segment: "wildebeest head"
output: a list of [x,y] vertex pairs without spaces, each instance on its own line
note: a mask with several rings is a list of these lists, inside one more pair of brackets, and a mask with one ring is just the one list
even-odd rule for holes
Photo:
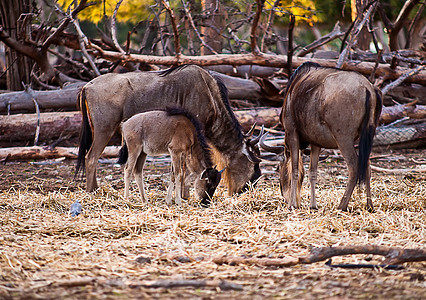
[[[232,155],[232,160],[229,164],[230,168],[227,169],[224,175],[224,180],[227,184],[229,189],[228,194],[230,196],[234,194],[243,192],[251,186],[255,186],[257,183],[261,175],[260,165],[260,152],[257,144],[263,134],[263,127],[258,136],[253,137],[255,125],[244,135],[242,140],[241,151],[234,151]],[[232,178],[232,181],[227,179]]]

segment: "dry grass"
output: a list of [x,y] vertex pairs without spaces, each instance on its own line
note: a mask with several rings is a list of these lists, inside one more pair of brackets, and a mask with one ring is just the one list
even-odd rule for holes
[[[370,213],[365,210],[365,196],[355,192],[350,203],[351,212],[345,213],[336,210],[345,187],[345,168],[334,160],[329,160],[320,167],[320,182],[317,187],[319,211],[309,211],[309,186],[305,179],[303,190],[304,208],[290,211],[283,203],[279,193],[277,177],[271,172],[261,180],[257,188],[239,196],[226,197],[223,188],[219,188],[211,207],[204,210],[190,198],[180,207],[166,205],[164,200],[166,195],[164,168],[156,168],[154,163],[147,167],[150,204],[140,203],[135,184],[132,199],[125,201],[122,196],[121,170],[105,165],[101,171],[102,187],[96,194],[87,194],[82,190],[83,184],[70,181],[60,174],[71,173],[72,164],[32,167],[27,164],[2,166],[1,174],[8,182],[10,188],[3,188],[0,195],[0,298],[192,298],[240,298],[249,299],[272,298],[391,298],[420,299],[426,297],[425,263],[408,263],[405,270],[395,271],[379,269],[333,269],[320,263],[283,268],[270,268],[242,265],[237,266],[217,265],[207,259],[187,263],[161,259],[163,254],[175,254],[194,258],[219,256],[286,257],[307,255],[310,246],[364,245],[369,244],[408,248],[424,248],[426,237],[426,192],[425,175],[390,175],[373,173],[372,190],[376,213]],[[243,291],[224,291],[217,288],[163,288],[153,289],[130,285],[141,280],[162,280],[167,279],[223,280],[242,285]],[[380,262],[380,257],[358,255],[334,258],[332,263]],[[68,216],[68,209],[77,198],[83,205],[83,214],[75,218]],[[264,165],[262,169],[272,171],[275,166]],[[75,279],[84,280],[76,283]]]

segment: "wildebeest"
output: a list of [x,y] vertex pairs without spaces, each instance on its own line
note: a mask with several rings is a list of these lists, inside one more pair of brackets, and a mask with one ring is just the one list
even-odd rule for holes
[[[301,65],[292,75],[288,83],[280,119],[285,131],[285,145],[279,149],[273,149],[284,153],[285,158],[281,164],[280,173],[281,192],[290,207],[300,208],[301,202],[300,192],[304,174],[303,164],[301,158],[301,150],[311,147],[309,172],[311,191],[311,208],[316,209],[317,205],[315,197],[315,184],[317,180],[317,167],[321,148],[335,149],[339,148],[348,168],[349,175],[346,189],[340,203],[339,208],[345,211],[354,188],[356,184],[365,182],[368,209],[373,210],[370,187],[370,174],[369,157],[372,148],[372,144],[382,107],[381,92],[372,85],[364,76],[355,72],[323,67],[315,63],[308,62]],[[354,147],[359,139],[358,153]]]
[[201,201],[202,206],[208,206],[220,181],[222,172],[213,167],[210,150],[202,131],[202,126],[196,118],[184,110],[175,108],[166,108],[166,111],[152,111],[136,114],[122,124],[121,130],[124,142],[118,162],[122,164],[126,163],[124,171],[125,190],[123,195],[128,199],[131,174],[133,173],[143,201],[147,201],[143,181],[143,168],[147,155],[153,155],[170,154],[172,163],[170,175],[170,181],[166,201],[167,205],[171,203],[174,191],[176,204],[181,205],[182,195],[187,171],[195,176],[194,190],[196,199]]
[[216,73],[207,71],[195,65],[185,65],[166,70],[153,72],[135,72],[120,74],[105,74],[94,79],[84,86],[79,95],[79,102],[83,120],[82,125],[79,151],[76,169],[76,174],[85,167],[87,183],[86,190],[91,191],[97,188],[96,173],[97,162],[103,150],[122,121],[127,119],[137,113],[153,110],[163,109],[168,106],[179,106],[198,118],[205,128],[205,135],[214,148],[214,161],[220,169],[227,167],[222,177],[227,186],[229,195],[242,191],[250,182],[254,183],[261,175],[259,164],[260,160],[256,155],[258,151],[257,145],[258,139],[252,139],[242,133],[241,128],[229,104],[227,89]]

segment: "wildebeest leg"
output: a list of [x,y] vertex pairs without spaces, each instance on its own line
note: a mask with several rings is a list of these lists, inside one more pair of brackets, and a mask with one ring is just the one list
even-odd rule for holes
[[358,161],[356,152],[352,141],[350,142],[345,142],[339,143],[339,139],[336,139],[338,143],[339,148],[346,163],[348,168],[348,180],[346,189],[338,208],[346,212],[348,205],[349,201],[357,181],[357,174],[358,166],[357,161]]
[[91,147],[86,155],[86,164],[85,168],[86,172],[86,191],[91,192],[98,188],[96,176],[96,172],[98,160],[102,153],[108,142],[111,138],[114,133],[114,130],[110,131],[106,131],[105,133],[101,132],[96,132],[93,142]]
[[185,173],[185,159],[184,154],[179,154],[181,155],[176,155],[176,164],[174,164],[178,170],[176,173],[175,180],[175,203],[180,206],[182,205],[182,200],[183,186],[185,183],[185,177],[184,179]]
[[143,180],[143,169],[147,154],[143,152],[142,151],[138,158],[136,164],[134,171],[136,183],[137,183],[142,200],[142,201],[147,202],[148,199],[145,193],[144,185]]
[[311,195],[310,208],[313,209],[318,209],[316,200],[315,195],[315,187],[317,179],[317,170],[319,158],[320,150],[321,148],[317,146],[311,145],[310,165],[309,168],[309,176],[311,188]]
[[374,209],[371,197],[371,187],[370,183],[371,177],[371,173],[370,162],[368,162],[368,167],[365,181],[365,185],[367,202],[367,210],[372,212]]
[[300,208],[301,204],[301,200],[300,191],[301,186],[299,186],[299,178],[300,174],[299,165],[300,154],[299,145],[299,140],[298,136],[294,132],[291,136],[289,132],[288,134],[289,142],[286,142],[290,151],[291,171],[290,193],[289,206],[296,208]]
[[190,196],[190,184],[189,180],[188,180],[190,176],[189,175],[191,174],[188,174],[188,170],[186,170],[184,178],[185,178],[185,182],[183,183],[182,194],[182,198],[184,199],[188,199]]
[[127,199],[129,196],[129,192],[131,177],[132,173],[134,173],[135,169],[135,167],[139,154],[141,151],[141,147],[138,148],[140,149],[132,149],[130,144],[129,146],[128,144],[129,150],[129,156],[124,169],[124,178],[125,186],[124,197]]
[[174,170],[173,161],[170,170],[170,180],[167,192],[166,203],[168,205],[170,205],[172,202],[174,187],[175,181]]

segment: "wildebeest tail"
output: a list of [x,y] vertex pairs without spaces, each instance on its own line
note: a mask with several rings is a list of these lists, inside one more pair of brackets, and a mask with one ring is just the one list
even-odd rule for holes
[[76,167],[75,175],[76,177],[81,170],[84,174],[85,166],[85,157],[92,144],[92,130],[89,121],[87,110],[85,88],[83,87],[79,94],[79,102],[80,108],[82,115],[82,122],[80,132],[80,139],[79,148]]
[[119,152],[119,157],[117,163],[121,165],[125,164],[127,162],[128,158],[128,148],[126,144],[127,143],[123,143],[123,145]]
[[[359,143],[358,168],[357,180],[358,184],[364,183],[367,177],[369,158],[372,148],[373,144],[373,140],[375,133],[376,125],[374,121],[370,121],[372,120],[371,112],[376,110],[376,108],[372,109],[371,104],[371,94],[367,89],[366,92],[365,107],[366,111],[362,126],[360,139]],[[379,99],[375,100],[379,102]]]

